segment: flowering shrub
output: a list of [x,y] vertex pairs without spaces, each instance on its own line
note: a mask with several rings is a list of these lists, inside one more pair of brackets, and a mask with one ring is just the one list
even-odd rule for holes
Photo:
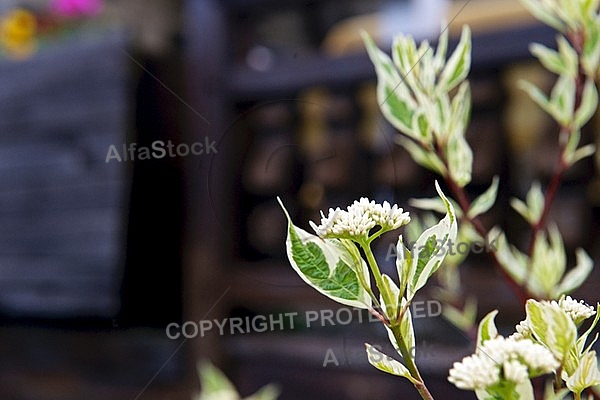
[[[464,188],[471,182],[473,153],[465,137],[471,109],[470,85],[467,79],[471,61],[471,35],[468,27],[463,28],[459,43],[447,59],[448,37],[445,29],[434,50],[427,41],[418,46],[411,37],[400,35],[394,40],[391,57],[377,48],[366,34],[364,40],[377,74],[377,96],[383,116],[400,132],[396,140],[418,164],[441,176],[453,198],[445,195],[436,181],[437,198],[416,200],[411,204],[417,208],[444,213],[445,217],[426,228],[396,205],[379,204],[364,198],[343,210],[331,209],[318,226],[311,222],[315,235],[294,225],[280,200],[288,221],[287,253],[290,264],[303,280],[322,294],[344,305],[367,309],[379,319],[385,327],[401,361],[384,355],[366,343],[368,361],[379,370],[409,379],[423,399],[433,399],[410,352],[416,342],[409,305],[416,294],[436,272],[442,287],[437,296],[445,303],[443,314],[450,322],[467,333],[477,332],[476,353],[454,364],[448,378],[457,388],[474,391],[479,400],[533,400],[534,390],[531,379],[545,375],[554,375],[554,383],[548,380],[545,399],[562,399],[570,393],[578,400],[586,390],[600,384],[600,374],[596,354],[591,348],[597,336],[590,340],[590,335],[599,320],[598,310],[568,296],[586,280],[594,265],[583,248],[576,251],[576,265],[567,272],[566,253],[560,231],[553,226],[547,227],[549,211],[564,174],[570,166],[596,152],[593,145],[580,146],[580,131],[597,110],[598,94],[595,82],[600,64],[600,0],[521,0],[536,18],[558,30],[557,51],[535,43],[530,50],[548,70],[559,75],[549,97],[531,83],[522,82],[521,86],[559,125],[559,155],[554,176],[545,192],[534,182],[525,200],[511,199],[511,206],[529,223],[531,231],[528,250],[524,252],[512,245],[499,227],[487,229],[478,218],[495,204],[499,185],[497,177],[483,194],[471,201]],[[506,338],[499,335],[494,322],[497,310],[491,312],[476,326],[476,299],[463,299],[459,266],[464,259],[463,255],[448,256],[434,250],[457,239],[465,241],[497,239],[497,250],[490,253],[496,266],[525,307],[527,318],[516,326],[516,332]],[[397,245],[397,279],[381,273],[370,244],[381,235],[406,225],[409,239],[417,238],[409,250],[400,234]],[[595,315],[594,319],[582,333],[582,323]]]
[[84,22],[100,15],[103,8],[103,0],[49,0],[44,8],[34,9],[14,8],[0,16],[0,52],[6,57],[17,60],[24,59],[34,54],[38,47],[40,42],[69,32],[78,27]]

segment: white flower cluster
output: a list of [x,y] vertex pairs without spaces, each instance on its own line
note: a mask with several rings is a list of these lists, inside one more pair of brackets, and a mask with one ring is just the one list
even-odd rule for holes
[[[574,299],[569,296],[564,297],[566,298],[561,298],[558,302],[558,306],[577,324],[595,315],[595,311],[594,308],[588,305],[582,300],[578,302],[578,301]],[[555,301],[551,302],[555,304]]]
[[[596,314],[594,308],[588,305],[582,300],[578,301],[569,296],[567,296],[555,301],[556,300],[542,302],[562,311],[577,325]],[[516,331],[508,338],[516,340],[527,339],[532,338],[533,332],[529,319],[520,322],[516,327]]]
[[360,201],[356,201],[344,211],[339,208],[330,209],[327,217],[322,213],[321,225],[317,226],[311,221],[311,225],[315,231],[320,237],[329,238],[367,238],[370,230],[379,225],[383,231],[387,231],[396,229],[410,222],[409,213],[404,211],[396,205],[391,206],[386,200],[383,204],[378,204],[366,198],[361,198]]
[[529,340],[517,340],[500,336],[483,343],[473,355],[466,357],[460,362],[456,362],[450,371],[448,380],[460,389],[473,390],[484,389],[503,380],[519,383],[533,377],[548,373],[558,368],[559,364],[550,351],[544,347]]
[[528,339],[532,337],[533,333],[531,326],[528,320],[524,320],[519,323],[516,327],[516,332],[509,336],[509,339],[517,340]]

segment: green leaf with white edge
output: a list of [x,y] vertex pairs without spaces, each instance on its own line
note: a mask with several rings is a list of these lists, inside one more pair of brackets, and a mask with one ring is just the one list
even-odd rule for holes
[[526,380],[518,384],[507,380],[501,380],[501,381],[485,389],[479,389],[474,392],[479,400],[534,400],[533,389],[530,380]]
[[561,363],[565,360],[571,348],[575,345],[577,337],[577,329],[574,323],[568,315],[555,304],[544,302],[539,302],[531,299],[526,302],[527,319],[531,326],[532,331],[537,340],[544,344]]
[[452,133],[450,125],[450,121],[453,116],[452,106],[448,95],[445,91],[438,94],[431,104],[427,107],[425,109],[431,125],[434,135],[439,143],[445,143]]
[[553,292],[553,298],[557,298],[564,294],[569,294],[581,286],[586,280],[593,269],[593,261],[583,249],[579,248],[576,251],[576,259],[577,261],[576,266],[565,274],[562,280]]
[[[352,240],[348,239],[340,239],[339,242],[347,251],[351,255],[351,259],[347,259],[344,255],[345,262],[352,267],[356,273],[360,283],[365,290],[371,295],[372,300],[374,296],[372,295],[371,284],[370,271],[359,250]],[[337,245],[337,241],[333,243]]]
[[414,383],[418,382],[411,376],[410,372],[403,364],[396,360],[386,355],[378,350],[374,347],[367,343],[365,345],[369,363],[378,369],[384,372],[394,375],[403,377]]
[[[438,197],[433,198],[422,198],[418,199],[414,198],[409,199],[409,205],[416,208],[427,211],[433,211],[442,214],[447,211],[444,201]],[[449,199],[450,203],[451,202],[456,214],[459,218],[462,216],[462,212],[458,206],[458,205],[453,199]]]
[[574,121],[575,129],[578,129],[582,127],[590,120],[597,110],[598,106],[598,94],[596,86],[594,80],[587,78],[582,94],[581,103],[575,114]]
[[395,138],[396,142],[404,148],[411,156],[416,163],[442,176],[446,175],[446,168],[444,164],[436,154],[423,148],[413,141],[398,134]]
[[532,225],[538,224],[543,212],[545,201],[540,182],[537,181],[532,183],[531,187],[526,196],[526,204],[520,200],[515,198],[511,199],[510,204],[522,217]]
[[464,137],[469,121],[471,113],[471,101],[472,103],[470,85],[467,80],[460,84],[457,94],[452,98],[452,102],[451,106],[452,108],[448,130],[450,132],[450,136],[459,136]]
[[402,235],[399,235],[398,241],[396,247],[396,264],[397,272],[400,282],[399,294],[402,296],[404,295],[407,285],[408,279],[408,275],[410,271],[410,266],[412,262],[412,256],[410,250],[405,247],[403,241]]
[[538,1],[532,0],[521,0],[521,2],[533,16],[542,22],[552,27],[561,32],[565,31],[566,27],[562,21],[554,15],[554,14],[547,6],[542,4]]
[[442,312],[442,317],[454,325],[454,326],[463,331],[467,331],[474,326],[477,315],[477,300],[473,297],[468,297],[465,302],[465,304],[461,310],[447,303],[444,304]]
[[493,206],[496,201],[499,183],[499,176],[494,176],[492,183],[488,189],[474,200],[468,212],[468,217],[473,218],[486,212]]
[[586,18],[585,23],[586,27],[585,30],[587,34],[584,44],[582,61],[581,60],[583,68],[587,76],[593,79],[597,78],[600,59],[600,16],[594,15]]
[[416,292],[423,287],[431,276],[441,265],[445,257],[445,253],[444,248],[450,240],[455,242],[457,234],[457,223],[455,211],[452,205],[440,189],[439,185],[436,180],[435,184],[437,192],[444,202],[446,207],[446,215],[439,223],[429,228],[422,233],[416,242],[412,252],[412,260],[408,277],[406,296],[408,301],[412,300]]
[[[384,310],[383,310],[388,320],[394,320],[397,316],[399,311],[400,303],[399,305],[400,298],[399,294],[400,290],[394,282],[391,277],[386,274],[382,274],[382,281],[383,287],[379,288],[381,294],[380,301]],[[388,304],[384,299],[390,299],[394,303]]]
[[538,223],[542,215],[545,204],[545,197],[540,183],[536,181],[532,183],[531,187],[526,197],[529,211],[532,218],[532,222]]
[[364,31],[362,31],[361,35],[369,56],[375,68],[378,78],[391,81],[400,81],[400,76],[395,66],[389,56],[384,52],[379,49],[371,37]]
[[558,51],[566,66],[566,70],[562,73],[558,73],[557,75],[566,75],[572,79],[576,78],[579,71],[579,57],[577,52],[565,37],[559,34],[556,40],[558,44]]
[[446,27],[442,26],[442,31],[440,35],[438,40],[437,47],[433,63],[434,69],[437,75],[440,72],[446,63],[446,55],[448,47],[448,31],[449,31]]
[[529,263],[529,258],[515,247],[509,244],[504,233],[503,233],[499,227],[495,227],[490,230],[488,236],[493,239],[496,239],[496,245],[497,249],[496,256],[502,267],[518,284],[523,284],[527,275]]
[[369,309],[373,303],[369,294],[362,284],[356,271],[364,271],[365,265],[357,265],[354,257],[338,239],[323,239],[294,226],[288,213],[279,198],[277,198],[288,220],[288,234],[286,242],[286,247],[289,261],[292,267],[305,282],[327,297],[344,305],[365,309]]
[[413,119],[412,123],[414,131],[419,133],[421,140],[427,143],[431,143],[433,138],[431,127],[426,116],[421,112],[417,112],[413,115]]
[[470,28],[466,25],[464,25],[462,30],[461,37],[457,46],[440,75],[439,82],[440,87],[445,91],[449,91],[454,88],[467,77],[470,70],[471,60],[471,33]]
[[[406,311],[400,323],[400,332],[403,339],[406,347],[414,358],[416,358],[416,342],[413,323],[410,307],[407,307],[407,301],[403,297],[401,307],[406,307]],[[388,334],[391,333],[393,338],[393,333],[388,328]]]
[[574,111],[576,91],[576,85],[575,81],[569,77],[561,75],[557,80],[553,88],[550,96],[551,108],[551,114],[557,122],[564,126],[568,126],[574,117]]
[[427,40],[426,40],[421,43],[419,54],[420,53],[419,69],[418,74],[419,86],[422,86],[426,92],[434,92],[436,83],[436,78],[437,74],[434,65],[434,52],[431,46]]
[[594,319],[586,331],[582,334],[580,336],[577,341],[577,345],[578,355],[582,353],[584,349],[586,343],[589,336],[593,331],[598,323],[600,319],[600,303],[597,303],[596,308],[596,313]]
[[417,105],[411,96],[407,88],[390,57],[378,48],[370,37],[363,32],[363,39],[370,58],[375,67],[377,78],[377,96],[381,111],[386,119],[398,130],[412,137],[419,138],[418,132],[413,130],[413,115]]
[[566,160],[569,165],[573,165],[579,161],[583,159],[593,155],[596,151],[596,146],[593,144],[588,144],[578,149],[571,155],[565,155]]
[[567,74],[569,69],[565,61],[561,55],[557,52],[547,47],[537,43],[530,44],[530,51],[542,64],[548,70],[557,74]]
[[452,136],[448,142],[447,153],[449,173],[458,186],[463,187],[470,183],[472,175],[473,154],[469,145],[464,136]]
[[279,397],[281,390],[275,385],[270,384],[261,388],[258,392],[251,396],[246,398],[245,400],[275,400]]
[[239,400],[240,397],[235,388],[226,376],[210,362],[204,361],[198,363],[197,369],[201,385],[201,393],[195,397],[195,400]]
[[498,313],[498,310],[493,310],[484,317],[479,324],[478,328],[477,339],[477,348],[476,352],[479,352],[479,347],[483,345],[487,341],[495,338],[499,335],[495,323],[495,318]]
[[536,86],[532,83],[521,79],[518,83],[519,88],[526,92],[533,101],[548,114],[553,114],[554,110],[552,105],[550,101],[544,93]]
[[534,293],[540,297],[549,297],[556,287],[563,276],[566,269],[566,256],[564,248],[564,244],[558,228],[554,225],[549,228],[549,233],[548,238],[543,231],[538,232],[531,260],[531,272],[528,287]]
[[582,17],[586,17],[595,14],[597,10],[600,5],[600,0],[582,0],[584,1],[580,1],[580,5],[581,13]]
[[576,50],[572,47],[568,40],[564,36],[560,35],[557,38],[558,49],[560,56],[564,62],[566,68],[563,73],[558,73],[558,75],[566,75],[572,79],[576,79],[579,69],[579,57]]
[[573,392],[579,394],[586,388],[600,384],[600,371],[598,368],[598,363],[595,351],[590,351],[581,358],[578,367],[573,375],[566,380],[566,386]]

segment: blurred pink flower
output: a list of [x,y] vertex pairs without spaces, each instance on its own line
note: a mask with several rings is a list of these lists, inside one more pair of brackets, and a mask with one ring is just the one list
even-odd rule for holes
[[51,10],[55,13],[62,16],[71,18],[75,17],[90,16],[96,15],[101,12],[103,5],[102,0],[53,0],[51,4]]

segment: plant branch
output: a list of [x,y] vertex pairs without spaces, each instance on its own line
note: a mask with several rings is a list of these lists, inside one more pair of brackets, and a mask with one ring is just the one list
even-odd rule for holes
[[368,242],[363,244],[361,241],[360,245],[363,249],[367,259],[368,264],[375,279],[376,283],[385,306],[386,306],[385,311],[383,308],[384,315],[389,305],[393,305],[392,299],[388,298],[388,294],[384,287],[382,275],[376,261],[373,253]]
[[[477,217],[470,217],[468,213],[471,207],[471,202],[463,187],[457,184],[450,174],[446,173],[443,177],[450,191],[455,198],[463,214],[462,218],[472,225],[480,236],[484,239],[488,236],[489,232]],[[518,284],[505,270],[494,252],[491,252],[492,258],[497,269],[503,277],[524,307],[527,300],[531,296],[527,289]],[[436,145],[436,150],[437,154],[445,165],[447,170],[449,170],[447,159],[440,145]]]
[[419,393],[422,399],[427,400],[435,400],[431,394],[425,384],[413,359],[410,349],[407,348],[402,337],[400,329],[400,325],[401,324],[397,323],[390,326],[390,328],[393,334],[401,354],[408,370],[410,371],[411,375],[417,382],[413,383],[415,387]]
[[[528,254],[530,258],[533,254],[537,238],[540,231],[546,227],[548,217],[553,203],[565,173],[569,166],[565,159],[566,145],[576,129],[572,126],[561,126],[561,130],[559,134],[559,143],[560,149],[556,167],[544,197],[544,206],[540,218],[532,227],[529,241]],[[575,80],[575,99],[573,113],[577,112],[581,105],[586,76],[581,63],[582,51],[583,53],[584,36],[582,32],[570,32],[567,37],[575,49],[579,57],[579,70]],[[526,279],[523,281],[526,282],[531,269],[528,269]]]

